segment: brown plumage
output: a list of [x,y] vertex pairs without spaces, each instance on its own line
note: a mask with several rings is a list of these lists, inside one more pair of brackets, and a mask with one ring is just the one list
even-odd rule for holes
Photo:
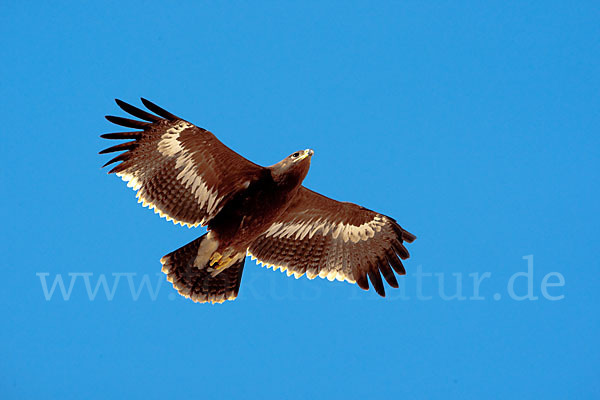
[[118,100],[118,107],[143,121],[111,116],[105,117],[115,124],[140,130],[100,135],[107,139],[124,139],[129,141],[103,150],[100,154],[124,151],[104,165],[120,162],[108,172],[118,175],[137,191],[137,200],[169,220],[190,226],[207,226],[208,233],[160,259],[167,278],[181,294],[198,302],[221,302],[234,299],[238,294],[246,253],[260,263],[298,277],[306,274],[311,279],[317,276],[357,283],[362,289],[369,290],[369,281],[378,294],[385,296],[383,277],[390,286],[398,288],[394,271],[401,276],[406,273],[401,260],[409,258],[409,254],[403,243],[413,241],[416,237],[399,226],[394,219],[351,203],[336,201],[305,188],[302,183],[309,169],[313,151],[308,149],[296,152],[271,167],[262,167],[247,160],[224,145],[211,133],[180,118],[142,98],[143,103],[153,114]]

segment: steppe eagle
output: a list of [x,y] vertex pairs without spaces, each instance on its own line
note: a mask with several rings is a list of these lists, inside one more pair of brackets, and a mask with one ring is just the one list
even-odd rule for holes
[[295,152],[272,166],[264,167],[251,162],[224,145],[211,132],[193,125],[145,99],[140,99],[152,114],[116,99],[119,108],[141,120],[106,115],[109,121],[136,131],[102,134],[102,138],[131,140],[103,150],[100,154],[123,151],[103,166],[120,162],[110,170],[125,181],[137,192],[138,201],[168,220],[191,227],[206,226],[208,233],[161,258],[162,270],[178,292],[196,302],[219,303],[237,298],[246,255],[275,270],[279,269],[297,278],[305,274],[310,279],[318,277],[355,283],[362,289],[369,290],[369,281],[379,295],[386,296],[381,274],[391,287],[398,288],[395,272],[400,275],[406,274],[402,261],[410,256],[403,243],[413,241],[416,237],[402,228],[394,219],[352,203],[336,201],[301,186],[310,166],[313,150],[308,149]]

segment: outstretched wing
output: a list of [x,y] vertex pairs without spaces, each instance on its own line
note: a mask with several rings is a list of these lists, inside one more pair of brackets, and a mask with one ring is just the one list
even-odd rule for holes
[[268,230],[252,243],[248,250],[252,258],[256,258],[258,262],[283,271],[298,278],[306,273],[309,280],[318,277],[356,283],[363,289],[369,290],[368,277],[377,293],[385,297],[382,274],[390,286],[397,288],[398,284],[393,270],[402,276],[406,273],[401,260],[409,258],[409,253],[402,242],[412,242],[416,237],[403,229],[391,218],[352,203],[336,201],[302,187],[290,206]]
[[142,103],[156,115],[144,111],[119,100],[115,100],[120,108],[143,121],[129,119],[113,116],[105,116],[109,121],[119,125],[140,130],[131,132],[109,133],[100,136],[109,139],[133,139],[104,150],[99,154],[121,151],[125,151],[104,165],[121,162],[108,173],[115,173],[137,192],[138,201],[149,207],[161,216],[180,224],[189,226],[206,225],[219,211],[229,197],[246,187],[254,177],[264,168],[249,161],[227,147],[210,132],[177,117],[143,98]]

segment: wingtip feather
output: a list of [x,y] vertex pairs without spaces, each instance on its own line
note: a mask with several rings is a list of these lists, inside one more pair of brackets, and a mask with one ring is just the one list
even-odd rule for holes
[[144,129],[151,125],[151,123],[142,121],[134,120],[116,116],[106,115],[105,117],[108,121],[117,125],[125,126],[126,127],[140,129]]
[[400,286],[399,285],[395,276],[390,266],[387,261],[388,260],[380,260],[379,264],[379,269],[381,273],[389,285],[394,288],[398,288]]
[[180,119],[178,117],[172,114],[161,107],[146,99],[142,97],[140,97],[140,99],[146,108],[158,115],[171,121]]
[[402,235],[402,239],[407,242],[410,243],[412,243],[417,237],[414,235],[405,230],[403,230]]
[[382,279],[378,268],[372,268],[368,270],[368,276],[377,294],[378,294],[382,297],[385,297],[385,291]]
[[100,151],[99,154],[105,154],[113,152],[123,151],[130,150],[134,149],[137,145],[137,141],[133,141],[131,142],[127,142],[116,145],[105,149]]
[[356,276],[355,280],[357,285],[362,289],[365,290],[369,290],[369,284],[367,278],[364,274],[360,273],[360,274]]
[[149,113],[139,108],[125,102],[119,99],[115,99],[116,104],[124,111],[136,117],[151,123],[157,122],[161,120],[161,118],[155,115]]
[[141,139],[144,132],[142,131],[132,131],[130,132],[123,132],[109,133],[101,134],[100,137],[106,139],[114,139],[118,140],[125,139]]

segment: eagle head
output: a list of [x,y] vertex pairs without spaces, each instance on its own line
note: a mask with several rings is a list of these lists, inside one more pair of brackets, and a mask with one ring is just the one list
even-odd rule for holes
[[272,165],[270,168],[274,179],[278,184],[294,186],[300,185],[306,176],[309,170],[311,158],[314,153],[315,152],[311,149],[296,151],[276,164]]

